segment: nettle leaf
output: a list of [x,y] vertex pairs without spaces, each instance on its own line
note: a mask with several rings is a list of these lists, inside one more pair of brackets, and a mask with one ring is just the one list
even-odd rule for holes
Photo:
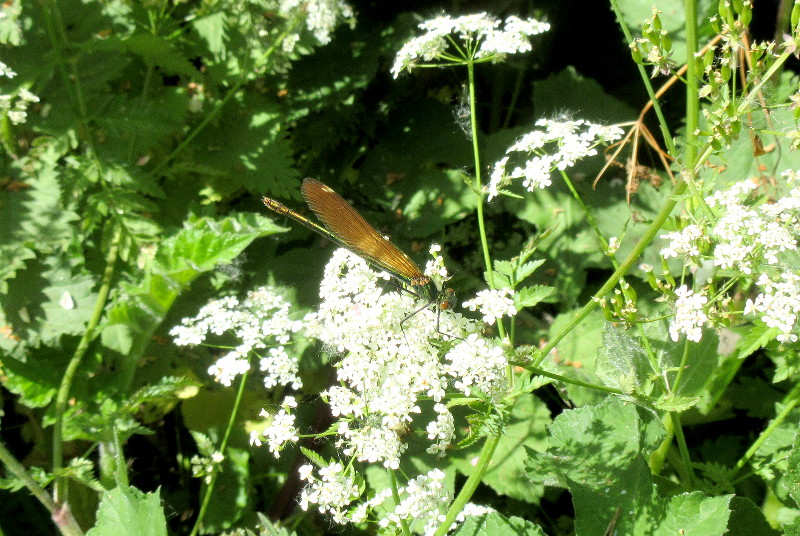
[[95,526],[86,532],[86,536],[167,536],[166,521],[161,505],[161,500],[158,492],[152,493],[144,493],[133,487],[118,486],[102,495]]
[[205,168],[214,189],[224,195],[243,189],[252,193],[266,193],[275,197],[294,197],[300,184],[298,171],[293,167],[294,162],[293,151],[289,140],[281,110],[277,103],[261,95],[246,94],[240,101],[231,100],[226,106],[213,128],[206,128],[196,139],[194,145],[196,149],[190,156],[192,165]]
[[[591,384],[603,384],[595,373],[596,362],[602,343],[602,335],[606,321],[601,312],[596,309],[582,322],[576,326],[558,343],[556,355],[542,362],[541,367],[549,371]],[[578,406],[600,402],[606,397],[595,390],[568,384],[563,384],[571,400]],[[557,335],[571,323],[577,311],[568,311],[556,317],[549,331],[551,337]]]
[[731,496],[707,497],[698,492],[669,497],[659,496],[644,456],[653,439],[646,437],[645,429],[635,406],[610,398],[600,405],[564,411],[549,428],[551,437],[549,449],[543,454],[532,454],[526,465],[530,477],[535,481],[556,484],[566,487],[572,495],[576,514],[576,534],[603,534],[612,524],[618,534],[668,534],[723,535],[727,529]]
[[135,361],[149,342],[151,335],[161,322],[180,293],[196,278],[222,264],[230,263],[256,238],[283,231],[269,219],[256,214],[242,213],[219,220],[200,218],[189,223],[186,228],[161,243],[157,252],[138,284],[129,285],[119,301],[109,308],[107,328],[113,326],[124,326],[131,334],[128,338],[120,334],[119,327],[110,335],[108,340],[134,341],[122,365],[125,372],[119,376],[126,386],[133,377]]
[[611,322],[606,322],[603,331],[603,344],[599,352],[595,370],[597,374],[603,381],[605,385],[621,389],[627,393],[644,390],[648,391],[648,380],[651,368],[644,350],[638,340],[630,336],[630,334]]
[[88,322],[92,315],[97,298],[95,290],[96,282],[94,276],[84,275],[73,275],[67,266],[57,266],[44,274],[51,282],[42,292],[49,299],[41,305],[44,317],[40,319],[36,330],[43,341],[49,344],[56,344],[62,335],[79,335],[83,333]]
[[513,516],[507,517],[497,512],[491,512],[491,513],[479,516],[470,516],[453,532],[453,536],[545,536],[545,532],[537,525],[521,518]]
[[59,350],[55,350],[48,347],[29,348],[24,359],[4,359],[3,364],[5,376],[3,386],[20,397],[20,403],[30,408],[38,408],[45,407],[52,401],[56,394],[63,377],[63,372],[67,364],[67,360],[70,356]]

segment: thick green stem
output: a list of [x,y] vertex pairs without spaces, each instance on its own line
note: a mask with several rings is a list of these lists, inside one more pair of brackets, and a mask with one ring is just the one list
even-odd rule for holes
[[[106,260],[106,264],[93,312],[82,337],[65,371],[56,397],[55,408],[55,417],[52,452],[53,460],[53,471],[56,472],[63,467],[63,420],[66,409],[72,383],[83,358],[95,336],[95,332],[104,312],[115,272],[115,267],[118,256],[121,232],[117,229],[112,240]],[[66,482],[63,477],[56,479],[54,497],[57,502],[64,501],[66,497]]]
[[480,483],[487,470],[501,437],[500,435],[495,435],[487,438],[480,454],[478,462],[446,514],[446,518],[434,534],[434,536],[444,536],[449,530],[458,515],[469,501]]
[[0,443],[0,459],[7,472],[22,482],[25,487],[50,513],[51,517],[58,527],[61,534],[65,536],[82,536],[83,533],[66,505],[62,506],[55,502],[50,496],[45,489],[40,486],[31,476],[24,467],[11,453],[1,441]]
[[[495,286],[492,264],[485,224],[484,207],[484,197],[481,170],[480,152],[478,138],[478,130],[474,72],[474,64],[471,62],[467,64],[470,111],[470,121],[473,150],[475,181],[473,185],[473,189],[477,198],[476,209],[482,250],[489,287],[494,290]],[[503,323],[498,320],[497,324],[499,337],[505,338],[505,331]]]

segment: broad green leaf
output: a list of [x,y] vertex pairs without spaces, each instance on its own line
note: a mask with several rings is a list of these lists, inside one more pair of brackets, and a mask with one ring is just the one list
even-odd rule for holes
[[[596,384],[602,383],[595,374],[596,360],[602,344],[602,334],[606,320],[600,311],[595,310],[560,341],[555,350],[541,365],[545,370],[589,383]],[[578,405],[598,403],[607,397],[594,390],[569,384],[563,384],[571,401]],[[550,337],[557,335],[570,324],[577,311],[568,311],[558,315],[550,328]]]
[[700,492],[691,492],[672,497],[663,501],[663,510],[656,510],[654,519],[639,518],[634,533],[651,530],[654,536],[667,536],[678,534],[689,536],[721,536],[728,533],[731,495],[726,495],[715,497],[706,497]]
[[497,512],[493,512],[488,514],[480,516],[469,516],[455,531],[451,533],[454,536],[545,536],[543,530],[537,525],[521,518],[513,516],[507,517]]
[[771,527],[765,516],[764,509],[748,498],[736,496],[734,496],[730,502],[731,509],[730,518],[728,522],[728,531],[725,536],[780,536],[781,532]]
[[620,389],[627,393],[649,391],[649,377],[651,373],[651,367],[648,361],[644,350],[638,340],[633,337],[634,331],[625,331],[619,326],[607,321],[603,333],[603,345],[600,350],[596,366],[597,376],[603,379],[605,385]]
[[96,525],[85,534],[87,536],[167,536],[166,521],[158,492],[154,493],[144,493],[132,487],[117,487],[103,494],[97,514]]

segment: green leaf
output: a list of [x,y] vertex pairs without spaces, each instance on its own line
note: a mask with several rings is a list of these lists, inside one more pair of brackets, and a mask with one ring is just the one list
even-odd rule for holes
[[518,311],[519,310],[528,307],[532,307],[546,300],[555,293],[555,289],[551,287],[540,285],[536,285],[532,286],[525,286],[517,289],[514,298],[514,303]]
[[725,536],[781,536],[781,532],[771,527],[769,521],[766,519],[764,509],[749,499],[744,497],[734,496],[731,501],[731,514],[728,523],[728,530]]
[[167,74],[179,74],[191,78],[197,78],[200,74],[183,54],[173,46],[176,41],[169,41],[157,35],[147,32],[133,34],[122,42],[125,48],[129,51],[141,57],[148,65],[156,66]]
[[496,511],[482,516],[470,516],[453,532],[453,536],[546,536],[540,526],[516,516],[506,517]]
[[800,507],[800,440],[797,440],[793,446],[788,458],[788,468],[786,476],[786,482],[788,491],[797,506]]
[[[602,344],[602,334],[606,321],[601,312],[596,309],[585,319],[567,334],[559,343],[557,347],[557,355],[542,362],[541,366],[545,370],[592,384],[598,384],[602,383],[595,373],[596,360]],[[594,390],[565,383],[564,387],[569,395],[570,400],[577,405],[599,403],[606,397]],[[556,336],[571,323],[577,311],[568,311],[558,315],[549,330],[550,337]]]
[[204,40],[208,49],[213,55],[218,56],[224,53],[225,49],[226,32],[225,29],[226,16],[224,12],[220,11],[206,16],[196,18],[190,23],[198,36]]
[[299,174],[294,165],[294,156],[279,104],[263,96],[248,94],[240,100],[231,99],[219,115],[213,128],[207,128],[200,133],[195,142],[196,151],[190,155],[186,165],[188,169],[201,169],[211,180],[211,186],[226,197],[241,189],[258,194],[268,193],[271,197],[288,198],[295,197],[299,188]]
[[[129,337],[134,342],[129,354],[119,365],[121,370],[117,380],[128,386],[133,376],[136,361],[150,340],[152,334],[161,322],[178,296],[196,278],[222,264],[230,263],[256,238],[283,230],[263,216],[245,213],[218,220],[203,218],[197,219],[173,236],[164,240],[138,284],[129,285],[119,301],[109,308],[107,327],[123,325],[130,333]],[[117,339],[125,338],[117,329],[110,337]]]
[[85,536],[167,536],[166,521],[161,505],[161,501],[158,493],[143,493],[135,488],[129,487],[118,487],[103,494],[97,514],[97,521],[94,527],[87,532]]
[[630,336],[630,332],[611,322],[606,322],[603,331],[603,345],[600,349],[595,369],[598,376],[603,379],[605,385],[620,389],[627,393],[632,393],[636,391],[649,391],[649,373],[651,368],[644,350],[638,340]]
[[618,534],[653,534],[657,535],[680,534],[709,535],[724,534],[727,529],[731,496],[707,497],[698,492],[671,497],[659,497],[644,456],[655,444],[652,437],[648,438],[636,407],[613,399],[607,399],[602,405],[569,410],[559,415],[549,429],[551,435],[550,446],[544,454],[532,454],[526,465],[532,480],[567,487],[572,495],[576,514],[576,534],[604,534],[611,524]]
[[[503,433],[483,481],[498,493],[520,500],[533,503],[539,499],[545,490],[540,486],[532,486],[524,468],[527,449],[543,450],[545,446],[545,427],[550,421],[549,412],[545,405],[536,397],[531,395],[519,398],[512,411],[510,423],[503,428]],[[468,475],[473,468],[472,462],[482,446],[483,440],[468,450],[467,454],[454,460],[456,467],[464,474]]]

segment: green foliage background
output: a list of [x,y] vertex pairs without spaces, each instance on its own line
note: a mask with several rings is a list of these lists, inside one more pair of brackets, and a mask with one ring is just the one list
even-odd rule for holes
[[[209,381],[206,371],[214,356],[207,349],[176,350],[165,333],[219,293],[239,293],[262,284],[278,284],[306,310],[313,308],[330,247],[306,231],[269,215],[260,200],[264,194],[299,209],[301,178],[312,175],[332,186],[413,257],[423,262],[429,242],[441,243],[458,292],[466,298],[485,286],[476,237],[475,198],[462,178],[473,163],[464,114],[464,81],[457,71],[424,71],[394,80],[388,74],[394,55],[421,19],[452,7],[434,3],[355,4],[357,26],[340,26],[329,45],[319,46],[306,34],[291,55],[276,45],[294,22],[270,19],[270,1],[147,2],[56,0],[10,3],[0,24],[1,59],[19,74],[4,83],[4,94],[25,86],[42,99],[24,125],[0,124],[5,153],[0,163],[0,349],[3,410],[2,441],[45,484],[67,475],[73,514],[94,535],[118,533],[114,515],[143,534],[188,534],[203,486],[190,476],[189,458],[220,440],[234,395]],[[778,534],[766,521],[787,523],[787,534],[800,534],[798,514],[797,409],[758,454],[760,470],[734,481],[725,471],[774,415],[800,368],[796,349],[760,348],[758,332],[749,331],[731,358],[718,356],[713,332],[691,350],[695,373],[674,402],[701,400],[684,418],[694,457],[706,475],[693,491],[676,491],[676,479],[652,475],[644,456],[659,446],[665,432],[649,413],[585,387],[545,388],[516,405],[497,455],[503,461],[489,473],[475,499],[500,511],[459,527],[457,534],[602,534],[619,508],[619,534]],[[478,70],[482,158],[490,164],[539,117],[570,116],[606,123],[633,120],[646,99],[625,45],[605,2],[458,3],[460,14],[492,9],[547,18],[554,29],[537,41],[533,53]],[[545,263],[527,282],[556,288],[545,305],[521,315],[517,339],[530,345],[559,331],[611,272],[574,197],[559,183],[519,199],[503,198],[486,206],[494,258],[511,259],[531,236],[547,231],[537,251]],[[295,506],[289,488],[296,451],[277,460],[248,444],[247,429],[264,405],[282,398],[254,382],[248,388],[240,421],[203,529],[207,534],[256,524],[259,513],[283,516]],[[559,344],[559,359],[542,367],[590,384],[648,383],[637,342],[596,314]],[[671,191],[670,184],[643,184],[628,204],[623,170],[613,169],[594,189],[591,183],[604,160],[583,162],[574,174],[582,201],[591,208],[605,236],[621,236],[620,258],[629,252]],[[0,495],[0,528],[7,534],[55,534],[49,518],[7,472]],[[326,355],[309,348],[302,355],[307,393],[324,390],[330,376]],[[647,325],[666,366],[679,363],[679,348],[670,345],[665,321]],[[449,483],[462,482],[479,447],[472,445],[450,457]],[[63,420],[64,462],[53,475],[53,428]],[[311,516],[292,519],[300,534],[324,533],[327,521]],[[633,27],[649,14],[650,1],[621,2]],[[748,170],[755,165],[745,141],[730,149],[729,162]],[[408,469],[425,470],[437,463],[416,452]],[[129,462],[130,483],[113,481],[120,459]],[[679,126],[682,96],[675,92],[668,111]],[[789,93],[798,81],[786,74],[775,91]],[[655,264],[659,243],[647,249],[642,260]],[[642,298],[651,292],[641,281],[630,280]],[[310,407],[301,418],[313,423],[318,407]],[[97,465],[89,467],[67,462],[85,457]],[[669,28],[681,40],[681,18]],[[753,24],[769,24],[766,9]],[[568,412],[561,395],[579,408]],[[71,373],[70,392],[59,391]],[[373,483],[386,475],[367,474]]]

